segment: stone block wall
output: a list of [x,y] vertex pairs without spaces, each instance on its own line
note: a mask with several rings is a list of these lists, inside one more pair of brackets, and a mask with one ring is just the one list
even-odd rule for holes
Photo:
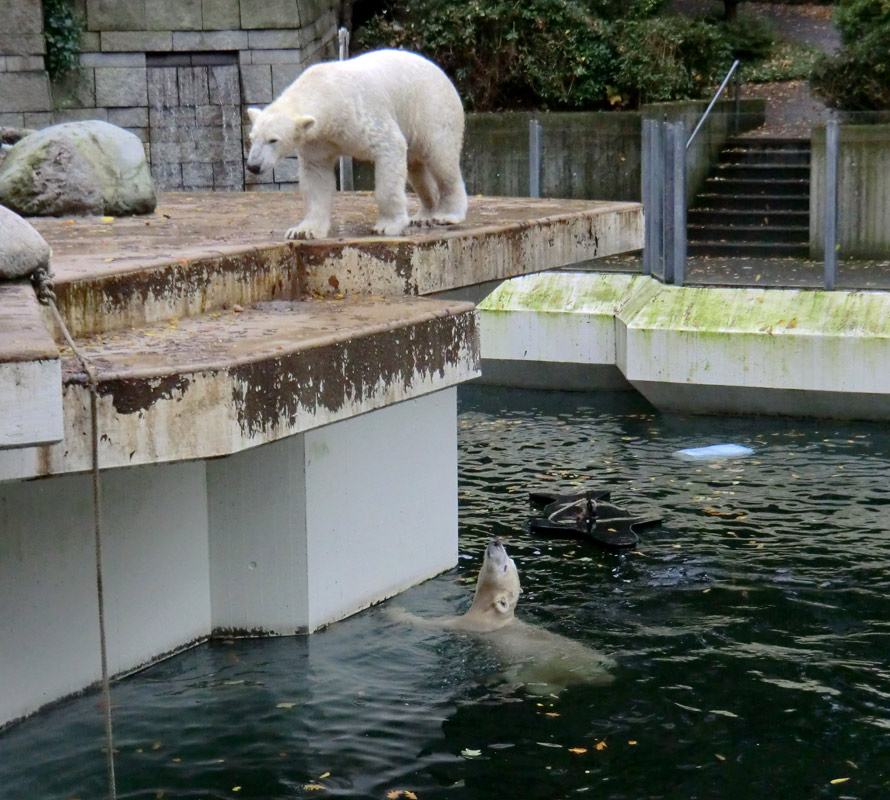
[[37,127],[48,123],[50,107],[50,85],[44,69],[44,48],[41,0],[0,0],[0,126],[23,127]]
[[131,131],[143,140],[158,189],[280,189],[297,187],[297,159],[286,159],[269,175],[253,176],[243,170],[248,123],[246,107],[267,104],[312,63],[336,57],[340,2],[329,0],[75,0],[75,7],[85,22],[79,75],[51,85],[44,70],[41,0],[0,0],[0,126],[39,128],[66,120],[103,119]]

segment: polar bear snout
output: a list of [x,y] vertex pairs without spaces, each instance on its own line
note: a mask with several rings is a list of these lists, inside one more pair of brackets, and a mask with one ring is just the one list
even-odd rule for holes
[[265,171],[273,166],[277,160],[277,155],[273,152],[269,152],[271,148],[267,143],[257,142],[251,146],[246,164],[247,171],[257,175]]

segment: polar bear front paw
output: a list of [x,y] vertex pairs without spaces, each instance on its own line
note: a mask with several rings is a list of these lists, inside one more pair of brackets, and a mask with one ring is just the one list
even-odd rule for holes
[[286,240],[309,239],[317,239],[326,238],[329,229],[320,225],[309,223],[304,221],[297,226],[291,227],[286,231],[285,236]]
[[378,219],[373,228],[374,232],[380,235],[389,237],[400,236],[408,225],[409,221],[407,216],[401,219],[393,220]]

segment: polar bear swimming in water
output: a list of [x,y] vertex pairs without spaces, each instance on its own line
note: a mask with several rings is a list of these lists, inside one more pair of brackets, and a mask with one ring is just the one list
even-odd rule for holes
[[329,233],[335,184],[334,166],[339,156],[349,156],[375,164],[375,198],[379,212],[374,232],[387,236],[399,236],[408,225],[406,179],[420,198],[420,210],[411,223],[452,225],[464,221],[468,202],[459,164],[465,122],[461,100],[450,80],[440,68],[418,54],[395,50],[378,50],[344,61],[323,62],[308,68],[267,107],[246,109],[252,124],[247,169],[255,175],[266,171],[294,151],[298,153],[300,186],[305,206],[304,221],[286,231],[286,239],[325,238]]
[[523,683],[530,693],[538,695],[554,695],[571,685],[605,685],[613,680],[607,669],[615,664],[610,658],[594,651],[578,642],[517,619],[514,614],[521,590],[517,567],[499,540],[492,540],[486,549],[472,604],[464,615],[435,618],[422,618],[400,609],[389,609],[392,618],[426,628],[437,628],[477,635],[493,647],[506,668],[503,676],[509,683]]

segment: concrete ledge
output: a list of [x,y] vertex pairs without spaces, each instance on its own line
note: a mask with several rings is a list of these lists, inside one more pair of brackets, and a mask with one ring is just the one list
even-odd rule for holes
[[58,349],[44,326],[41,308],[29,283],[25,282],[0,284],[0,448],[22,447],[46,444],[60,441],[62,437],[62,386],[61,363]]
[[[890,293],[792,290],[667,287],[648,277],[589,273],[556,273],[520,278],[503,285],[480,305],[483,365],[494,364],[489,376],[496,378],[509,370],[508,383],[533,386],[534,372],[525,380],[527,365],[566,365],[569,377],[562,384],[551,369],[547,374],[551,388],[615,388],[614,374],[606,371],[579,373],[579,365],[615,366],[629,383],[660,409],[701,413],[763,413],[863,419],[890,419]],[[578,380],[579,374],[592,380],[586,386]]]
[[155,214],[103,222],[100,218],[59,219],[37,218],[30,220],[53,248],[58,302],[76,337],[217,309],[225,302],[245,304],[262,300],[295,298],[303,292],[326,296],[357,293],[424,295],[640,248],[642,238],[642,212],[640,204],[498,198],[471,198],[467,222],[455,227],[408,231],[408,235],[388,239],[371,233],[377,211],[370,193],[337,194],[331,239],[288,243],[284,232],[303,217],[299,193],[162,193]]
[[[476,319],[473,305],[415,298],[378,298],[259,303],[240,312],[232,310],[147,327],[121,335],[109,334],[79,341],[79,347],[98,371],[99,387],[100,464],[104,468],[163,463],[227,455],[455,385],[479,375]],[[63,474],[89,469],[89,403],[85,378],[72,356],[64,359],[64,442],[59,445],[0,453],[0,480]]]

